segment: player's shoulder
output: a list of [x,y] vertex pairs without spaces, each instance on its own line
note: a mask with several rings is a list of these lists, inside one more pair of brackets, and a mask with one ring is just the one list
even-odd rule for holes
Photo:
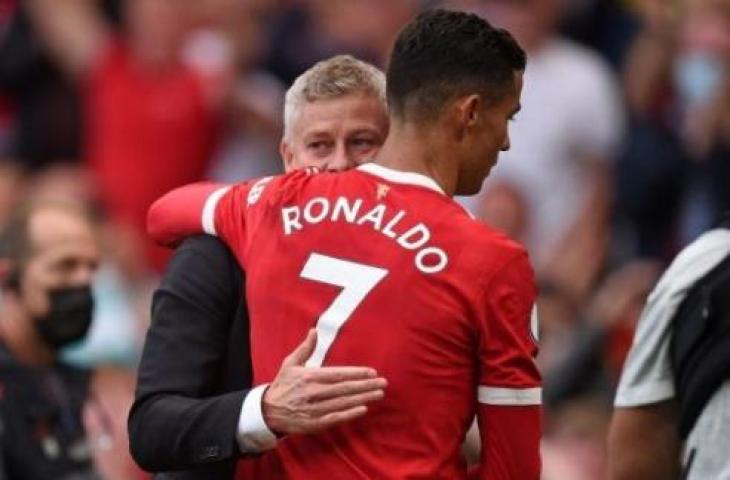
[[303,169],[293,171],[279,175],[257,179],[250,182],[249,199],[248,204],[252,205],[260,199],[264,193],[269,203],[287,203],[316,194],[329,194],[335,191],[342,191],[343,187],[356,194],[358,190],[368,191],[374,182],[368,181],[359,173],[359,169],[353,169],[345,171],[323,170],[316,167],[308,167]]
[[496,275],[506,267],[518,264],[526,271],[532,271],[528,252],[524,246],[504,233],[480,219],[474,217],[458,204],[454,206],[462,211],[451,216],[452,222],[449,230],[453,231],[459,248],[461,263],[467,270],[476,270],[472,273],[488,280]]
[[527,255],[527,251],[524,246],[517,241],[511,238],[500,230],[490,225],[485,221],[476,217],[459,205],[454,206],[460,210],[459,215],[454,217],[457,222],[456,227],[461,230],[466,241],[471,245],[488,246],[491,251],[498,252],[499,256],[512,258],[519,256]]
[[267,199],[266,203],[286,201],[287,198],[297,194],[314,177],[322,173],[321,170],[315,167],[307,167],[307,168],[296,170],[282,174],[255,178],[247,181],[240,184],[246,197],[246,203],[248,207],[261,203],[261,199]]

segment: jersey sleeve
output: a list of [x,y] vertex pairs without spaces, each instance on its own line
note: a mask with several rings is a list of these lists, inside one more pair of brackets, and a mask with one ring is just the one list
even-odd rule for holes
[[233,250],[242,245],[246,229],[246,210],[248,205],[261,194],[260,190],[269,178],[265,178],[257,181],[246,182],[235,185],[226,185],[208,182],[191,184],[173,190],[154,202],[148,211],[147,224],[148,234],[158,243],[165,246],[176,246],[186,237],[202,233],[218,236]]
[[519,256],[503,267],[486,286],[483,296],[484,315],[480,319],[479,330],[479,383],[477,391],[478,403],[478,421],[482,445],[480,467],[475,478],[494,480],[522,479],[527,480],[539,480],[541,465],[539,447],[542,429],[541,378],[535,363],[537,352],[537,323],[535,306],[536,292],[534,277],[526,253],[521,252]]
[[220,184],[208,182],[202,182],[188,185],[174,189],[158,199],[150,206],[147,216],[147,231],[151,238],[160,245],[172,247],[177,246],[186,237],[202,233],[207,233],[204,224],[204,217],[211,214],[211,207],[216,208],[213,200],[220,199],[221,192],[225,193],[230,187]]

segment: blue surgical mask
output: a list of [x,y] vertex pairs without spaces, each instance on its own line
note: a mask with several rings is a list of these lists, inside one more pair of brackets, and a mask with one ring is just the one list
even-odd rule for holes
[[674,82],[682,102],[686,106],[704,105],[711,101],[714,93],[722,81],[725,73],[723,64],[720,59],[713,55],[705,53],[690,53],[679,57],[674,66]]

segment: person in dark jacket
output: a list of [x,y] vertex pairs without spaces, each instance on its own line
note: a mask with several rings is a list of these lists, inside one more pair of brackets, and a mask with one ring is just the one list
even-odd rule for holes
[[81,339],[87,334],[92,319],[93,299],[90,285],[99,260],[99,250],[91,222],[80,207],[71,204],[46,202],[26,206],[17,210],[0,238],[0,277],[2,281],[2,310],[0,314],[0,478],[16,480],[79,480],[100,478],[93,467],[92,454],[94,446],[103,443],[103,438],[88,438],[81,413],[95,403],[89,394],[90,372],[60,363],[58,352],[64,346]]

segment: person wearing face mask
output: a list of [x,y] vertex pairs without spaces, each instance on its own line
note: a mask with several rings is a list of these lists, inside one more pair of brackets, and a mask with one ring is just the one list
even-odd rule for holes
[[93,440],[87,436],[82,418],[85,406],[89,405],[89,386],[90,372],[63,364],[59,360],[60,352],[64,347],[84,338],[90,328],[94,304],[90,283],[99,261],[99,249],[92,224],[82,207],[73,204],[45,202],[32,204],[19,208],[0,236],[0,273],[2,277],[2,306],[0,310],[0,393],[0,478],[41,480],[88,479],[100,478],[92,465]]

